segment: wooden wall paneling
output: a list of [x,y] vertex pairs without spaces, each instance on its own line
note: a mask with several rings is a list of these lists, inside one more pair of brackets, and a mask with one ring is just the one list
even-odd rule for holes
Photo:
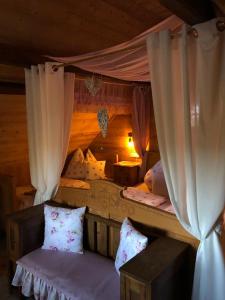
[[24,69],[21,67],[10,65],[8,65],[0,64],[0,82],[7,82],[24,84],[25,80],[25,78]]
[[110,177],[113,175],[112,164],[116,162],[116,155],[118,153],[119,161],[126,160],[131,160],[129,150],[127,145],[128,141],[128,132],[132,132],[131,123],[131,115],[117,115],[113,117],[109,123],[107,137],[104,139],[100,132],[89,146],[93,152],[98,160],[107,160],[106,171],[106,175]]
[[70,137],[68,153],[78,148],[79,147],[83,149],[86,149],[96,136],[98,135],[99,131],[96,113],[84,113],[74,112],[73,115],[70,133]]
[[15,176],[17,185],[25,185],[30,183],[29,166],[28,148],[27,131],[26,110],[25,95],[12,95],[0,94],[0,160],[0,173]]

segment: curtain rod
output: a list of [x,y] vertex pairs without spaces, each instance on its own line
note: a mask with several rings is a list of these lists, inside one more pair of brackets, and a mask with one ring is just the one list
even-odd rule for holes
[[[225,29],[225,21],[223,20],[218,20],[216,23],[217,30],[221,32],[223,32]],[[187,31],[188,34],[192,34],[195,38],[198,38],[199,34],[198,35],[198,30],[196,28],[192,27]],[[180,33],[181,32],[177,32],[175,33],[171,33],[171,38],[173,38],[177,37]]]
[[[57,71],[59,68],[63,67],[70,66],[76,63],[81,62],[86,60],[86,58],[81,58],[81,59],[74,61],[66,63],[62,63],[57,65],[53,65],[52,67],[53,71]],[[216,22],[216,26],[218,30],[218,31],[223,32],[225,29],[225,24],[224,17],[222,21],[221,19]],[[192,27],[188,30],[188,34],[193,34],[193,35],[196,39],[198,36],[198,32],[196,28],[192,28]],[[171,37],[173,38],[177,36],[180,33],[178,32],[176,33],[171,33]],[[138,48],[139,46],[132,48],[128,48],[125,50],[134,50]],[[98,58],[102,56],[102,54],[98,54],[100,55],[95,56],[95,58]],[[120,50],[113,52],[115,53],[119,51]]]
[[[138,82],[130,81],[131,82],[126,81],[122,82],[122,80],[117,82],[118,81],[112,81],[110,77],[107,81],[107,78],[101,78],[101,75],[97,74],[97,78],[99,76],[101,79],[103,83],[113,85],[120,85],[132,87],[133,86],[146,86],[150,85],[150,82],[143,82],[145,81],[141,82],[142,81]],[[86,78],[78,74],[78,77],[76,74],[75,80],[85,81]]]

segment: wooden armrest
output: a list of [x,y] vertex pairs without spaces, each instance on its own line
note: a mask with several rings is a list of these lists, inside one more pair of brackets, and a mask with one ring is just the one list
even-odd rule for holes
[[189,266],[189,246],[188,244],[169,238],[164,237],[156,239],[147,248],[125,264],[120,268],[121,282],[121,291],[122,297],[120,298],[125,300],[140,299],[147,299],[151,300],[160,299],[172,300],[179,299],[189,299],[191,287],[190,278],[188,270]]
[[14,213],[9,215],[7,219],[7,247],[9,256],[15,260],[16,260],[26,254],[41,246],[43,242],[44,232],[44,214],[43,205],[37,205]]

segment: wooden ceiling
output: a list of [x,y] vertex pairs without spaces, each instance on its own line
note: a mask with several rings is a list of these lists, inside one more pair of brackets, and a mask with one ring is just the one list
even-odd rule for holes
[[40,55],[65,56],[71,56],[101,49],[126,41],[168,17],[172,14],[169,10],[161,5],[159,1],[141,0],[34,0],[1,0],[0,19],[0,63],[8,62],[11,63],[37,63],[40,59]]
[[[44,55],[61,56],[71,56],[101,49],[126,41],[160,22],[174,13],[186,20],[195,14],[195,18],[191,22],[198,19],[199,9],[203,12],[203,21],[206,14],[209,0],[97,0],[1,0],[0,19],[0,63],[18,65],[28,65],[45,61]],[[211,17],[208,13],[207,18]]]

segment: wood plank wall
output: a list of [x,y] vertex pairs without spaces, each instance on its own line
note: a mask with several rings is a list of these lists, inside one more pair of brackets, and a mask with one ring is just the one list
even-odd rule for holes
[[0,173],[15,176],[17,185],[24,185],[29,184],[30,181],[28,155],[28,148],[26,118],[26,110],[25,95],[12,95],[0,94],[0,161]]
[[98,125],[96,113],[84,113],[74,112],[72,120],[71,128],[70,133],[70,139],[68,151],[69,153],[78,148],[79,147],[83,150],[87,148],[91,143],[95,137],[99,134],[99,130]]
[[106,171],[106,175],[110,177],[112,176],[112,165],[116,160],[116,155],[118,153],[119,161],[126,160],[131,160],[130,155],[129,148],[127,147],[128,139],[128,132],[132,132],[131,123],[131,115],[117,115],[112,117],[111,121],[109,123],[108,132],[106,138],[102,137],[100,132],[89,146],[93,152],[98,160],[107,160]]
[[[27,128],[26,113],[25,95],[18,95],[0,94],[0,173],[15,176],[17,185],[26,185],[30,183],[29,163],[28,152]],[[131,115],[117,115],[111,116],[107,138],[103,138],[99,132],[96,113],[83,113],[75,112],[73,116],[71,127],[71,135],[69,145],[68,153],[80,147],[85,150],[88,146],[95,152],[98,159],[108,160],[109,162],[106,167],[108,175],[111,175],[111,165],[116,161],[116,154],[119,154],[119,160],[130,160],[129,151],[127,146],[128,138],[128,132],[132,131],[131,126]],[[154,152],[158,150],[154,119],[151,122],[151,137],[150,150]]]

